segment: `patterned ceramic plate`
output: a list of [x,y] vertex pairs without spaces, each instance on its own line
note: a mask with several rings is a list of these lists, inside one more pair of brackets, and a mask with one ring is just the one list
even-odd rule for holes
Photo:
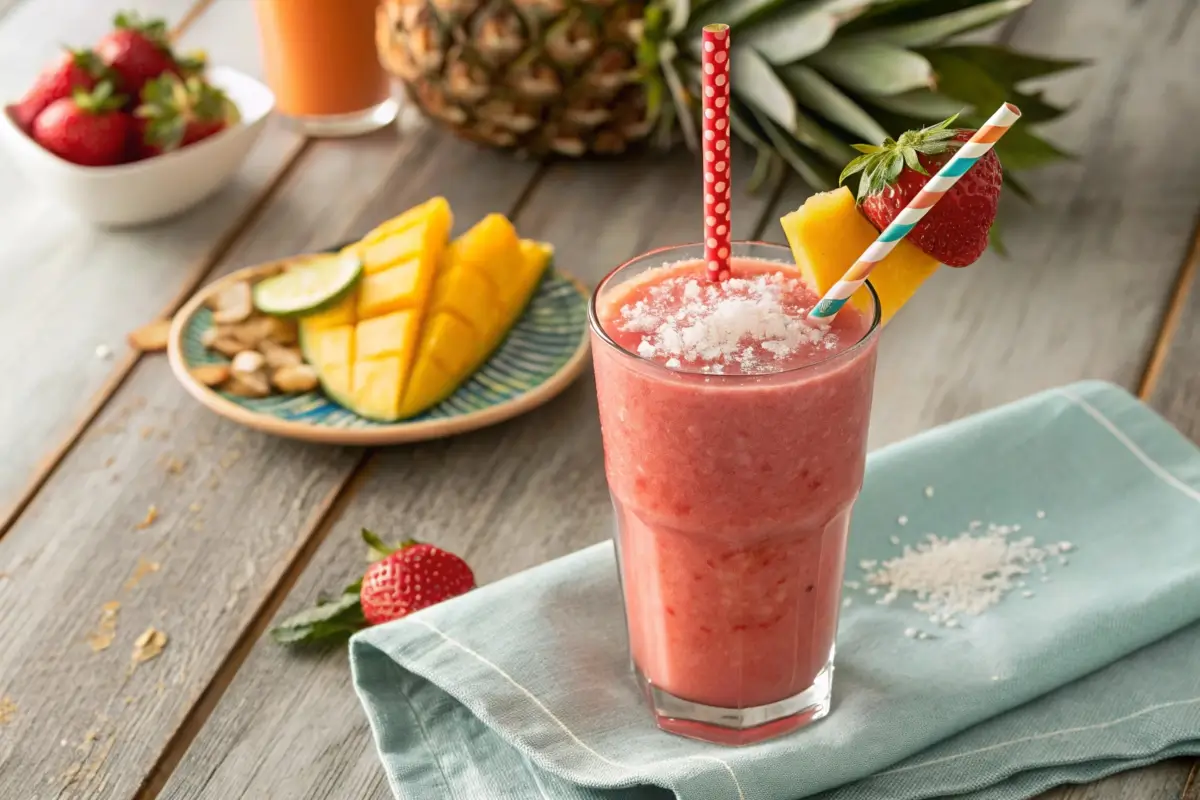
[[242,269],[200,290],[175,316],[167,348],[172,370],[188,392],[213,411],[243,425],[277,435],[321,443],[351,445],[382,445],[433,439],[477,429],[514,417],[550,400],[566,388],[584,369],[589,349],[587,306],[589,293],[576,279],[552,267],[516,325],[490,359],[445,401],[419,416],[393,423],[379,423],[361,417],[330,400],[321,391],[256,399],[247,399],[208,388],[191,377],[189,369],[204,364],[228,362],[226,358],[203,347],[200,337],[213,323],[205,302],[228,283],[244,280],[256,281],[275,273],[293,259]]

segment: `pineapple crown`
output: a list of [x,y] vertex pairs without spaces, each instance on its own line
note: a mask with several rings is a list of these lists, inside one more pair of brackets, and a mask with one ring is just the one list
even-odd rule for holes
[[158,18],[143,19],[136,11],[121,11],[114,16],[113,24],[116,29],[132,31],[138,33],[147,39],[165,48],[168,44],[169,32],[165,20]]
[[79,109],[92,114],[100,114],[121,109],[125,104],[127,98],[123,95],[116,94],[113,83],[108,80],[102,80],[90,91],[81,87],[75,88],[72,93],[72,100]]
[[168,150],[180,147],[190,122],[235,122],[238,117],[237,108],[223,91],[206,82],[196,75],[183,79],[169,72],[159,77],[147,82],[141,91],[141,103],[134,112],[137,117],[146,120],[144,137],[147,143]]
[[857,198],[860,203],[868,196],[879,193],[896,181],[905,166],[923,175],[930,175],[919,159],[919,154],[936,155],[961,146],[962,142],[955,140],[962,130],[950,127],[957,118],[957,113],[939,123],[917,130],[907,131],[897,139],[886,137],[881,145],[855,144],[853,148],[863,154],[849,162],[840,175],[839,184],[844,183],[847,178],[862,171]]

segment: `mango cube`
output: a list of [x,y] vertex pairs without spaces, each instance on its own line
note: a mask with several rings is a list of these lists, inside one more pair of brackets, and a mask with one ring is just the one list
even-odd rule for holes
[[[877,237],[879,232],[858,209],[854,196],[847,187],[827,192],[814,194],[798,209],[780,220],[797,265],[810,285],[821,295],[832,286]],[[923,282],[936,271],[940,263],[903,239],[885,259],[874,267],[869,279],[880,299],[881,325],[885,324],[911,297]],[[870,308],[869,292],[864,285],[852,296],[851,303],[864,311]]]

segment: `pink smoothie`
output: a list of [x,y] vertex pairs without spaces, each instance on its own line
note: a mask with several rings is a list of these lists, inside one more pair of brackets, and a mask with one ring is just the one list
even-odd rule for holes
[[809,324],[804,315],[818,299],[792,268],[775,262],[734,258],[731,281],[713,286],[698,261],[667,265],[600,292],[596,318],[610,341],[595,335],[594,359],[607,477],[618,516],[618,550],[633,661],[650,684],[685,700],[726,709],[771,704],[806,691],[830,660],[836,627],[850,511],[862,483],[876,350],[869,317],[848,306],[826,329]]

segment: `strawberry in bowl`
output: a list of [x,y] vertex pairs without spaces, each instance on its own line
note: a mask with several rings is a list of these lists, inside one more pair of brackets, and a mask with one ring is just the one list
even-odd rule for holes
[[208,67],[202,59],[182,57],[171,47],[165,21],[118,13],[112,28],[89,49],[69,50],[39,74],[24,95],[4,107],[0,120],[0,141],[31,183],[94,224],[116,227],[143,224],[175,215],[211,196],[232,178],[262,132],[275,101],[270,90],[254,78],[225,67]]

